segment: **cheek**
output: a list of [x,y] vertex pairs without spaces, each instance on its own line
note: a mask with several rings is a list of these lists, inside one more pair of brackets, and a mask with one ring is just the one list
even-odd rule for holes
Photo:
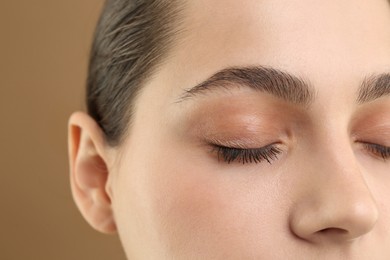
[[[157,150],[148,163],[152,166],[145,175],[147,187],[143,187],[149,198],[150,217],[152,219],[159,238],[173,255],[183,256],[197,254],[201,257],[218,257],[236,255],[242,257],[243,253],[267,252],[278,240],[277,236],[285,235],[288,213],[285,196],[280,190],[281,186],[274,174],[266,174],[245,170],[240,171],[238,166],[232,170],[218,166],[198,157],[180,145],[171,144],[160,146],[169,148]],[[272,245],[267,241],[273,241]]]

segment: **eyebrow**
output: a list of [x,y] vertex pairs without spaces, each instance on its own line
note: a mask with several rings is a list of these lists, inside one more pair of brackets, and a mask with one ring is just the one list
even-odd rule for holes
[[390,95],[390,73],[382,73],[384,74],[375,75],[365,78],[359,90],[357,101],[360,104],[368,102]]
[[[270,94],[287,102],[304,106],[310,105],[315,100],[316,92],[309,80],[303,78],[275,68],[260,66],[252,66],[248,67],[232,67],[224,69],[216,73],[201,83],[185,91],[179,98],[177,102],[182,102],[202,94],[206,94],[217,89],[229,89],[233,87],[248,87],[254,90]],[[358,91],[356,102],[360,104],[372,101],[385,96],[390,95],[390,74],[384,73],[385,74],[373,75],[364,79]]]

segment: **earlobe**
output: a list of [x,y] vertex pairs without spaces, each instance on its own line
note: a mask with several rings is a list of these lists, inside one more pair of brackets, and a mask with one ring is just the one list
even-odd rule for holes
[[91,117],[84,113],[80,112],[76,112],[69,118],[68,140],[70,167],[70,178],[73,197],[80,211],[89,224],[98,231],[105,233],[115,233],[116,229],[111,200],[110,195],[107,190],[109,175],[109,170],[107,166],[106,147],[103,133],[98,125]]

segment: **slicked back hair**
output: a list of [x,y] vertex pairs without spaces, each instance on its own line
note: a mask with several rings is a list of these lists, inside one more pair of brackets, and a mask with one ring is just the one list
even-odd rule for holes
[[131,123],[135,100],[146,79],[151,75],[172,44],[174,36],[178,29],[177,22],[179,11],[179,6],[176,0],[107,0],[105,4],[96,29],[90,56],[87,84],[87,107],[89,115],[95,119],[105,134],[107,143],[112,146],[119,145]]

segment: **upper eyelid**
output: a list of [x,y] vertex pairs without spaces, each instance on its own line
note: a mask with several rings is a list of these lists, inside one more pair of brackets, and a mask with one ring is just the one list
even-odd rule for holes
[[272,144],[268,144],[264,146],[259,147],[247,148],[249,147],[239,146],[230,146],[224,145],[214,144],[216,147],[229,149],[244,150],[259,150],[267,148],[276,144],[277,143],[270,143]]
[[282,143],[280,142],[274,142],[268,143],[264,145],[256,147],[248,147],[247,145],[237,141],[230,141],[223,142],[215,140],[211,142],[210,143],[210,144],[216,147],[229,149],[246,150],[255,150],[266,149],[266,148],[280,144]]
[[382,148],[386,150],[390,150],[390,146],[387,146],[374,143],[368,142],[360,142],[365,146],[375,148]]

